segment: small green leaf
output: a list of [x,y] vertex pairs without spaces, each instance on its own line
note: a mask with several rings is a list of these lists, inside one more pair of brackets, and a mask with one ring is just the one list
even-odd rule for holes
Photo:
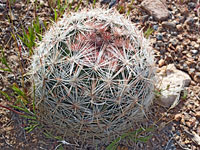
[[0,93],[4,96],[10,101],[11,101],[10,95],[9,97],[8,94],[3,91],[0,90]]
[[54,10],[54,20],[57,21],[58,13],[57,15],[56,7]]
[[75,7],[75,12],[78,11],[79,8],[82,2],[82,0],[80,0],[76,8]]
[[40,124],[33,124],[35,125],[30,125],[30,126],[23,129],[27,130],[27,133],[29,133]]
[[184,99],[184,100],[188,97],[188,93],[187,90],[183,90],[183,94],[182,99]]
[[144,34],[147,39],[154,31],[154,30],[150,27],[148,27],[148,28]]
[[57,0],[57,4],[59,11],[61,7],[61,1],[59,0]]
[[23,97],[26,98],[26,96],[24,92],[20,89],[17,87],[15,86],[17,85],[13,85],[12,88],[14,92]]
[[9,69],[0,68],[0,70],[4,71],[13,72]]
[[106,146],[106,150],[115,150],[117,148],[119,141],[120,143],[121,137],[119,137],[117,138],[107,147]]
[[6,69],[2,68],[1,69],[1,70],[6,71],[12,72],[11,68],[9,66],[5,57],[4,51],[2,49],[1,53],[3,53],[1,55],[0,62],[6,66]]
[[93,4],[92,6],[94,9],[96,2],[96,0],[93,0]]
[[152,135],[148,135],[150,136],[140,137],[135,139],[135,142],[145,142],[146,143],[151,137],[152,139]]

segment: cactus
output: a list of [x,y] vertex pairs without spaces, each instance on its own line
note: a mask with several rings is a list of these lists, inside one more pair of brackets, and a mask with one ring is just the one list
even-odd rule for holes
[[77,139],[86,140],[91,143],[108,142],[117,136],[130,129],[134,122],[137,122],[143,119],[146,112],[153,99],[154,81],[154,62],[151,48],[148,41],[138,29],[127,19],[113,10],[94,9],[89,11],[85,10],[72,14],[69,16],[65,15],[62,19],[53,25],[45,35],[42,41],[37,48],[32,60],[31,68],[32,72],[32,79],[35,85],[35,94],[37,110],[39,118],[44,126],[49,127],[54,133],[70,139]]

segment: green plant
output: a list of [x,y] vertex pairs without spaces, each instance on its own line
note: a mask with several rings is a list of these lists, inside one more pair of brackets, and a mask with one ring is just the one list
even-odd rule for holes
[[0,94],[5,97],[8,101],[8,106],[5,106],[0,104],[0,107],[7,109],[21,116],[22,117],[26,118],[28,122],[27,127],[26,125],[24,129],[28,132],[31,132],[32,130],[38,126],[39,126],[39,123],[36,115],[35,108],[34,99],[33,101],[29,101],[29,98],[26,93],[24,93],[20,88],[19,89],[15,83],[11,88],[13,92],[11,97],[6,92],[0,91]]
[[11,5],[15,4],[16,0],[10,0],[8,1]]
[[147,30],[146,30],[144,34],[146,38],[147,38],[155,31],[149,26]]
[[4,65],[5,65],[6,68],[0,68],[0,70],[5,71],[12,72],[11,68],[9,66],[6,58],[4,52],[2,48],[1,53],[0,62]]
[[[60,0],[52,1],[53,0],[48,0],[48,4],[50,8],[51,8],[54,13],[54,18],[52,19],[56,22],[59,17],[63,15],[66,9],[71,9],[71,4],[66,0],[64,2]],[[77,9],[78,11],[78,8]]]
[[95,9],[88,11],[84,11],[72,14],[71,17],[65,16],[52,27],[45,35],[43,40],[37,48],[33,57],[31,67],[32,79],[35,84],[35,95],[38,118],[44,126],[49,127],[59,135],[70,138],[76,138],[83,141],[87,140],[91,143],[108,142],[117,136],[129,130],[133,123],[143,119],[144,115],[153,99],[154,83],[154,64],[152,52],[148,40],[144,38],[143,34],[129,21],[125,19],[115,11],[111,12],[110,10]]
[[188,91],[184,89],[181,94],[183,95],[181,97],[183,100],[187,99],[188,95]]
[[140,128],[135,131],[131,131],[127,133],[124,133],[113,141],[112,142],[112,143],[107,146],[106,149],[107,150],[116,150],[118,145],[120,141],[124,140],[125,138],[131,141],[136,142],[147,142],[152,136],[152,134],[150,134],[146,136],[140,136],[143,132],[148,133],[152,132],[154,129],[151,127],[145,129],[144,128]]
[[[19,33],[18,36],[24,44],[28,47],[29,51],[29,54],[32,55],[33,53],[33,49],[36,45],[37,38],[40,42],[42,40],[42,36],[43,30],[44,30],[42,26],[39,22],[39,18],[37,17],[33,23],[32,26],[29,26],[27,31],[23,28],[25,27],[22,27],[23,33],[20,37]],[[44,23],[45,25],[45,22]]]

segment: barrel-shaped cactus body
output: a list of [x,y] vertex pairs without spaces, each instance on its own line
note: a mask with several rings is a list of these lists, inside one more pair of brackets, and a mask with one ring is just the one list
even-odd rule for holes
[[83,11],[69,15],[64,16],[61,20],[54,24],[45,35],[42,42],[39,45],[33,57],[32,65],[33,79],[35,86],[35,95],[38,113],[40,120],[46,125],[61,136],[70,138],[84,139],[90,142],[107,141],[111,140],[115,137],[130,129],[133,123],[141,120],[153,99],[154,81],[154,64],[152,50],[147,39],[145,39],[142,33],[127,19],[112,10],[93,9],[88,11]]

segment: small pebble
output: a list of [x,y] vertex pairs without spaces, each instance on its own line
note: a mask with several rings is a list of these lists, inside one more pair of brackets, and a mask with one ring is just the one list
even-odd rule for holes
[[200,44],[200,38],[198,38],[197,41],[198,44]]
[[200,120],[200,111],[199,111],[195,113],[195,117],[199,120]]
[[182,114],[176,114],[174,117],[174,118],[177,122],[181,120],[182,116]]
[[159,40],[158,42],[157,40],[157,46],[160,47],[164,46],[164,43],[163,42]]
[[179,25],[176,25],[176,27],[178,31],[182,31],[183,29],[181,24],[177,24]]
[[196,72],[194,76],[194,80],[199,83],[200,83],[200,72]]
[[2,13],[0,13],[0,20],[3,20],[4,16],[4,14]]
[[188,17],[185,22],[187,25],[193,25],[194,23],[194,19],[190,17]]
[[160,59],[158,63],[159,67],[162,67],[165,63],[165,62],[162,58],[161,61]]
[[195,69],[194,68],[190,68],[188,72],[190,74],[188,75],[194,76],[195,72]]
[[145,15],[141,17],[141,21],[144,22],[146,22],[148,19],[149,15]]
[[171,42],[173,46],[176,46],[178,44],[178,40],[175,38],[171,39],[170,40],[170,44]]
[[171,30],[175,29],[176,28],[176,24],[172,22],[169,22],[166,21],[162,22],[162,27],[167,28]]
[[0,11],[3,11],[6,7],[6,5],[4,4],[0,4]]
[[189,1],[188,6],[190,9],[194,9],[196,7],[196,3],[192,2],[190,2]]
[[186,125],[190,128],[194,126],[195,124],[196,119],[197,118],[193,117],[189,119],[190,120],[186,122]]
[[196,50],[191,50],[191,53],[195,55],[198,54],[198,50],[194,49]]
[[171,35],[176,36],[177,36],[177,32],[171,32]]
[[199,49],[200,45],[198,44],[194,44],[194,48],[197,49]]
[[159,40],[163,40],[163,35],[159,33],[158,35],[157,33],[156,39]]
[[15,7],[17,10],[21,9],[21,4],[20,3],[16,3],[15,6]]
[[183,16],[179,16],[179,21],[180,23],[184,23],[185,19],[185,17]]
[[186,7],[184,7],[180,9],[181,14],[186,17],[188,16],[189,12],[188,8]]
[[153,25],[153,29],[156,30],[158,30],[158,25]]
[[180,34],[177,36],[179,40],[183,40],[183,36]]

